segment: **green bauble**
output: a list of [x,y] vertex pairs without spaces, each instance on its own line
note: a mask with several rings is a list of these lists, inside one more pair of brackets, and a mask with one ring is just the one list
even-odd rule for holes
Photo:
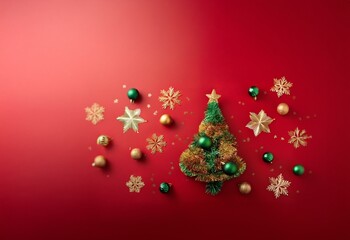
[[251,86],[248,91],[249,95],[255,99],[256,99],[257,95],[258,97],[259,92],[259,88],[258,88],[255,86]]
[[159,189],[161,193],[168,193],[170,189],[170,184],[166,183],[167,182],[162,182],[160,185]]
[[293,172],[295,175],[299,175],[299,176],[304,174],[305,170],[303,166],[299,164],[297,166],[296,164],[293,168]]
[[236,164],[233,162],[228,162],[224,164],[223,168],[223,172],[228,175],[231,176],[237,173],[238,172],[238,168],[237,164]]
[[268,163],[272,163],[273,159],[274,159],[274,155],[270,152],[266,152],[262,155],[264,156],[262,157],[264,161]]
[[137,99],[139,96],[139,91],[137,89],[133,88],[132,88],[128,90],[127,95],[129,99],[133,101]]
[[212,145],[212,142],[210,138],[206,136],[203,136],[199,138],[198,143],[201,148],[206,149],[210,149]]

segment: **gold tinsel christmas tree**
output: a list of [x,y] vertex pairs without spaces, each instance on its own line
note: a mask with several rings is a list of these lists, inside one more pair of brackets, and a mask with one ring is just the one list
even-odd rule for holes
[[215,195],[220,192],[223,182],[239,176],[246,170],[246,163],[237,154],[237,142],[234,136],[229,132],[229,128],[223,116],[218,104],[219,96],[214,89],[211,94],[207,94],[209,100],[204,119],[199,126],[199,133],[194,136],[194,139],[187,149],[181,154],[179,166],[181,170],[186,176],[193,177],[198,181],[206,182],[206,193],[213,195]]

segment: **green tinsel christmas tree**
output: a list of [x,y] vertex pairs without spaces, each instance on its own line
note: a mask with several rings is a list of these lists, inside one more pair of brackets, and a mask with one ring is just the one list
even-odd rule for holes
[[193,177],[198,181],[206,182],[206,193],[213,195],[218,194],[222,188],[223,182],[239,176],[245,171],[246,165],[242,159],[237,155],[236,140],[234,136],[229,132],[229,128],[226,123],[218,104],[219,96],[214,89],[211,94],[207,94],[209,100],[204,120],[201,123],[199,127],[199,133],[194,136],[194,139],[187,149],[181,154],[179,166],[181,170],[186,176]]

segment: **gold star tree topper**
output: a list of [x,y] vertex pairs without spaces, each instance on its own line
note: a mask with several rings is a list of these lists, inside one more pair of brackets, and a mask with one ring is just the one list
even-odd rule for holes
[[245,126],[253,130],[255,136],[257,136],[262,132],[270,133],[269,124],[270,124],[275,120],[266,115],[266,114],[263,109],[257,114],[252,112],[250,113],[250,117],[251,121]]
[[147,122],[147,121],[140,117],[141,111],[140,109],[131,110],[126,107],[125,106],[125,111],[124,115],[121,116],[116,119],[124,123],[123,131],[124,133],[131,128],[136,132],[138,132],[138,124],[141,123]]
[[209,99],[208,103],[209,101],[209,103],[212,102],[218,102],[218,99],[222,96],[218,94],[217,94],[215,89],[213,89],[211,93],[212,94],[206,94],[206,95]]

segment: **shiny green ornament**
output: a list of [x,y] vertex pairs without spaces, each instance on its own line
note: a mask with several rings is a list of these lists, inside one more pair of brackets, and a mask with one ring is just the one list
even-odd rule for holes
[[256,100],[259,93],[259,88],[258,88],[255,86],[251,86],[248,91],[249,95],[252,97]]
[[262,157],[264,161],[268,163],[272,163],[273,159],[274,159],[274,155],[270,152],[266,152],[262,155],[264,156]]
[[132,102],[135,101],[139,96],[139,91],[137,89],[133,88],[132,88],[128,90],[127,95],[131,102],[132,100]]
[[299,175],[299,176],[304,174],[305,170],[303,166],[299,164],[297,166],[296,164],[293,168],[293,172],[295,175]]
[[206,136],[203,136],[199,138],[198,143],[201,148],[206,149],[207,149],[207,150],[211,148],[212,144],[212,142],[210,138]]
[[233,162],[228,162],[224,164],[223,168],[223,172],[228,175],[231,176],[237,173],[238,172],[238,168],[237,164],[236,164]]
[[159,189],[161,193],[168,193],[170,189],[170,184],[166,183],[167,182],[162,182],[160,185]]

